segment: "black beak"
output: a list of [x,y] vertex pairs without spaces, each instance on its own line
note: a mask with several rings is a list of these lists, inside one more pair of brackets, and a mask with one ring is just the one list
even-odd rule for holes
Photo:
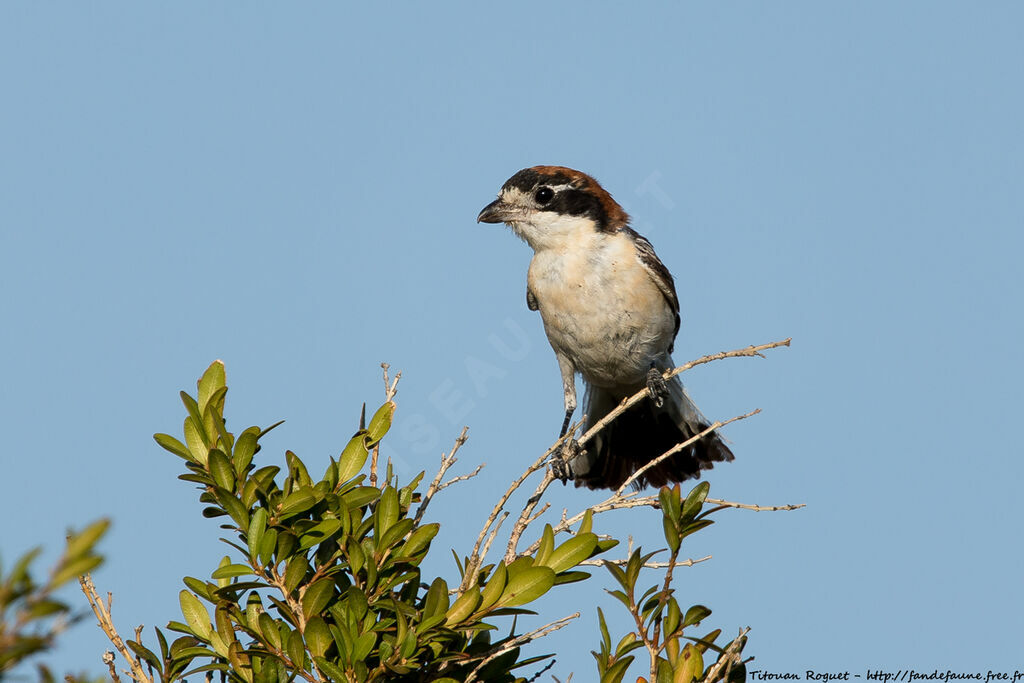
[[478,215],[477,222],[490,223],[504,223],[508,214],[508,207],[499,199],[487,205]]

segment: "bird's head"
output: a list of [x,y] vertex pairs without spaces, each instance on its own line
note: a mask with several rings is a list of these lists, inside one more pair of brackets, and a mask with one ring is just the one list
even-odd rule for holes
[[496,200],[487,205],[478,215],[477,222],[507,224],[536,251],[551,245],[581,230],[610,232],[628,225],[629,216],[594,179],[580,171],[558,166],[537,166],[519,171],[504,183]]

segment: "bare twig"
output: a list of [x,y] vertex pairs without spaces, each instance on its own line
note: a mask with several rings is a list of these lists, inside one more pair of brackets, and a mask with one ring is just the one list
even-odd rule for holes
[[[435,494],[455,481],[455,479],[442,484],[442,479],[447,472],[457,461],[456,454],[468,438],[468,427],[463,427],[462,431],[456,439],[450,452],[442,455],[441,463],[438,471],[424,495],[414,518],[414,527],[419,525],[431,500]],[[483,465],[477,468],[471,476],[479,472]]]
[[552,622],[530,632],[514,638],[493,651],[480,661],[465,679],[465,683],[469,683],[478,680],[477,674],[486,664],[507,652],[562,628],[581,615],[577,612]]
[[[664,373],[663,378],[667,380],[694,367],[721,359],[733,357],[763,357],[762,351],[774,348],[790,345],[791,337],[787,339],[766,344],[751,346],[741,349],[711,354],[684,364]],[[618,406],[589,428],[585,434],[579,439],[579,445],[584,445],[609,423],[631,407],[649,395],[649,391],[644,388],[621,402]]]
[[444,489],[453,484],[470,479],[478,475],[485,465],[482,462],[473,472],[466,474],[456,476],[440,485],[437,490],[439,491]]
[[632,473],[616,491],[616,495],[621,494],[627,487],[635,482],[648,470],[656,466],[668,458],[722,427],[733,422],[744,419],[760,413],[760,409],[756,409],[748,413],[731,418],[725,421],[716,421],[698,434],[678,444]]
[[458,591],[460,594],[476,582],[476,575],[482,563],[481,548],[490,530],[509,499],[531,474],[542,468],[548,457],[563,445],[570,437],[574,430],[570,430],[550,447],[525,470],[522,475],[510,484],[493,508],[478,536],[467,562],[463,579]]
[[[390,366],[388,363],[381,363],[385,392],[385,403],[391,403],[397,393],[397,385],[401,377],[401,371],[397,372],[392,381],[389,377],[388,371]],[[378,462],[380,450],[380,443],[379,441],[372,447],[370,469],[368,480],[368,485],[376,487],[378,483]],[[388,470],[390,472],[390,461]]]
[[492,529],[484,545],[480,555],[481,558],[485,558],[489,552],[492,545],[501,526],[510,514],[508,511],[504,511],[501,515]]
[[392,381],[389,382],[389,376],[388,372],[390,365],[387,363],[380,363],[383,370],[383,377],[385,389],[386,402],[392,401],[397,393],[397,385],[402,375],[401,371],[396,373]]
[[[128,672],[132,679],[141,683],[151,683],[151,679],[147,675],[140,662],[128,648],[123,640],[117,632],[111,617],[112,594],[108,593],[108,598],[106,606],[98,595],[90,574],[86,574],[79,577],[81,588],[94,612],[104,633],[132,669]],[[112,658],[110,666],[113,671]]]
[[506,551],[505,562],[510,564],[515,558],[518,541],[529,524],[536,519],[533,512],[547,488],[554,482],[556,478],[553,471],[549,468],[533,493],[528,500],[511,532],[509,541]]
[[707,683],[714,683],[719,680],[726,679],[731,668],[736,664],[741,663],[738,652],[743,640],[750,629],[744,628],[739,631],[739,635],[731,642],[703,679]]
[[760,512],[761,511],[790,511],[806,507],[806,504],[790,504],[775,506],[762,506],[728,501],[712,498],[706,498],[705,502],[715,505],[719,508],[733,508],[749,510]]
[[115,654],[113,651],[107,650],[102,657],[102,662],[107,665],[109,674],[113,683],[120,683],[120,677],[118,676],[115,664]]
[[[598,560],[594,559],[581,561],[578,565],[599,566],[603,566],[607,563],[625,567],[630,560],[624,558],[615,560]],[[679,560],[674,561],[675,566],[692,566],[698,563],[704,562],[712,559],[711,554],[704,557],[695,559]],[[666,568],[670,566],[670,562],[649,562],[642,565],[642,567],[656,569]]]

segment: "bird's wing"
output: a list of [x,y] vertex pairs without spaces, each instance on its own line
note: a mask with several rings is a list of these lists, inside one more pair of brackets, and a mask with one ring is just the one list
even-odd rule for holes
[[527,286],[526,294],[526,298],[528,309],[532,311],[537,311],[539,308],[539,304],[534,293]]
[[679,302],[672,275],[657,256],[651,243],[644,237],[630,228],[622,229],[630,234],[637,252],[637,257],[640,262],[663,295],[673,313],[675,320],[673,339],[678,332],[680,325]]

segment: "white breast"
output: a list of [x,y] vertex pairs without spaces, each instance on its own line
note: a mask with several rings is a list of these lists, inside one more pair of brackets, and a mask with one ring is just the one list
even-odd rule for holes
[[642,386],[652,362],[668,351],[674,332],[674,313],[638,258],[632,240],[623,233],[597,233],[588,223],[566,239],[535,252],[528,274],[528,285],[537,300],[549,340],[555,350],[569,358],[588,383],[596,386],[621,388]]

